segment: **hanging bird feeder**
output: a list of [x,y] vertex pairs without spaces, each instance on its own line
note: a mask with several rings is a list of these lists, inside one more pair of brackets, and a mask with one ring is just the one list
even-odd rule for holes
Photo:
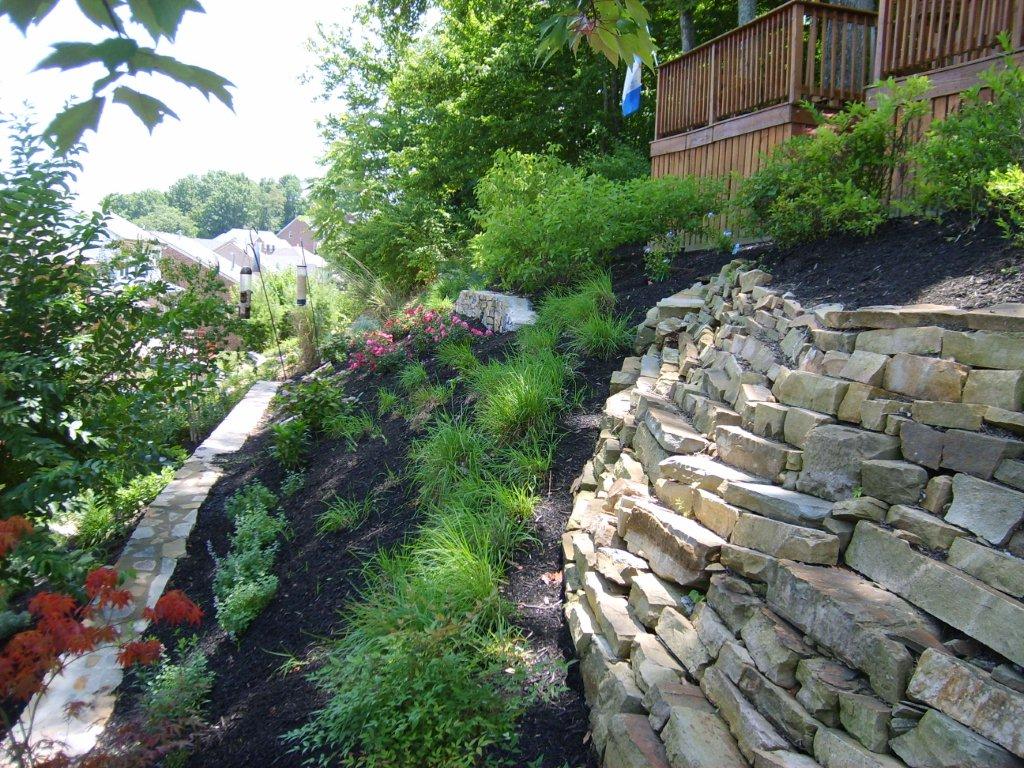
[[296,306],[305,306],[307,302],[308,278],[307,266],[304,264],[296,265]]
[[252,277],[252,269],[246,266],[241,269],[239,279],[239,317],[243,319],[249,319],[251,315]]

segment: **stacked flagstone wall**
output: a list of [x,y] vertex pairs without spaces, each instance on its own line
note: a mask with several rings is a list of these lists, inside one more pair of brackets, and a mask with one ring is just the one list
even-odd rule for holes
[[1024,413],[1024,308],[1013,304],[974,312],[939,306],[877,307],[844,312],[841,306],[802,307],[793,296],[771,289],[769,274],[733,261],[718,277],[660,301],[638,328],[636,351],[613,376],[596,451],[577,483],[574,510],[564,536],[566,613],[589,704],[594,745],[605,768],[795,768],[998,767],[1024,765],[1024,530]]
[[496,333],[505,333],[517,330],[525,325],[533,324],[537,318],[529,299],[491,291],[466,289],[461,292],[454,305],[454,311],[461,315],[478,321],[486,328]]

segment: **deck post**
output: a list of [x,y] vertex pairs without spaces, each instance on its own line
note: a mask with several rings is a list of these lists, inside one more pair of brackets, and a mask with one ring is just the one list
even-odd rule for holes
[[789,56],[789,103],[794,105],[798,102],[800,94],[801,74],[803,70],[803,28],[804,4],[799,2],[793,5],[791,13],[790,25]]
[[708,98],[708,126],[714,124],[715,120],[715,110],[716,102],[715,98],[717,85],[717,44],[712,44],[710,51],[710,55],[709,76],[708,81],[709,85]]
[[[879,82],[882,78],[886,48],[889,38],[887,27],[889,22],[890,6],[891,0],[879,0],[879,7],[876,28],[876,47],[873,65],[872,82]],[[1024,0],[1019,1],[1024,5]]]

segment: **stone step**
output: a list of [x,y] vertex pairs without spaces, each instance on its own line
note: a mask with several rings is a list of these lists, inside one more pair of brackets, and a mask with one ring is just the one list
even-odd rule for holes
[[642,422],[647,428],[663,449],[673,454],[690,454],[702,452],[709,446],[709,442],[696,432],[688,420],[678,411],[651,406],[646,409],[642,417]]
[[912,730],[890,741],[893,751],[910,765],[928,765],[932,764],[961,766],[965,768],[1021,768],[1024,762],[1007,751],[945,715],[929,710]]
[[718,457],[727,464],[770,480],[775,478],[788,468],[797,468],[792,464],[799,459],[800,451],[793,449],[785,444],[763,438],[736,426],[719,426],[715,432],[716,445],[718,450]]
[[630,551],[646,559],[654,573],[683,586],[701,585],[707,582],[705,570],[711,562],[717,561],[720,549],[725,540],[695,521],[681,516],[653,502],[640,500],[629,512],[625,527],[624,538]]
[[668,720],[661,735],[672,768],[747,768],[747,764],[726,725],[718,715],[695,706],[678,705],[671,708]]
[[902,762],[890,756],[874,753],[864,747],[852,737],[840,730],[828,728],[820,728],[815,736],[814,749],[814,758],[825,768],[905,768]]
[[838,537],[826,532],[782,522],[758,515],[744,513],[740,515],[729,538],[733,544],[763,552],[777,558],[783,558],[800,562],[823,565],[834,565],[839,561],[840,541]]
[[832,511],[833,503],[810,495],[761,482],[755,483],[744,481],[737,482],[729,480],[723,487],[723,498],[728,502],[768,518],[795,525],[817,528],[822,527],[822,522]]
[[1019,757],[1024,757],[1024,729],[1020,728],[1024,720],[1024,695],[994,681],[991,676],[980,669],[939,650],[928,649],[922,655],[907,691],[908,697],[927,704],[1012,752]]
[[670,583],[649,572],[643,572],[634,576],[631,584],[628,602],[638,620],[652,631],[657,624],[663,611],[667,608],[679,608],[682,604],[683,593]]
[[636,714],[618,714],[612,717],[608,729],[608,739],[603,758],[603,768],[670,768],[664,745],[652,728],[647,717]]
[[670,456],[659,465],[661,476],[685,484],[696,484],[703,489],[718,493],[724,483],[744,482],[758,484],[767,482],[762,478],[732,467],[705,454]]
[[821,413],[836,416],[850,386],[849,382],[806,371],[794,370],[786,370],[776,378],[772,391],[776,399],[783,404]]
[[957,538],[950,548],[947,562],[954,567],[1017,599],[1024,599],[1024,560],[998,550],[984,546],[967,538]]
[[634,639],[645,632],[643,625],[639,623],[631,613],[626,599],[611,593],[607,590],[596,572],[590,571],[585,574],[583,578],[585,592],[597,627],[617,657],[622,659],[628,658]]
[[813,429],[808,435],[802,458],[802,468],[796,486],[799,491],[832,500],[838,500],[850,497],[854,488],[861,485],[861,463],[867,460],[900,458],[900,440],[894,436],[869,431],[849,426],[836,424],[824,424]]
[[779,561],[769,574],[766,601],[770,608],[817,643],[827,648],[844,663],[863,672],[868,678],[874,691],[891,705],[903,698],[907,683],[914,669],[914,657],[907,644],[917,648],[942,646],[939,625],[905,600],[844,569],[819,567]]
[[718,708],[719,714],[726,722],[741,752],[748,760],[752,760],[754,751],[761,750],[769,751],[789,748],[787,741],[725,675],[721,668],[716,665],[707,669],[701,681],[701,688],[709,700]]
[[845,560],[848,565],[892,592],[902,597],[1016,663],[1024,665],[1024,605],[946,563],[934,560],[914,550],[908,543],[873,523],[862,521],[857,524],[853,538],[845,554]]

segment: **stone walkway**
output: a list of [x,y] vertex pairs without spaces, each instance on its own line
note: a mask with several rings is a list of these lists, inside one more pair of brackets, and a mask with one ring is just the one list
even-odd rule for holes
[[[118,618],[134,622],[135,631],[142,632],[149,623],[141,617],[144,608],[153,606],[162,593],[180,558],[185,555],[188,538],[197,518],[198,510],[223,472],[217,465],[218,460],[237,451],[261,421],[278,387],[277,382],[261,381],[256,383],[210,436],[201,444],[147,509],[116,564],[118,571],[135,571],[128,585],[135,600],[133,609]],[[83,755],[93,747],[113,711],[116,689],[122,679],[122,671],[116,662],[116,646],[107,646],[87,656],[75,659],[44,693],[30,701],[19,727],[26,727],[29,713],[35,712],[31,736],[33,744],[62,744],[69,756]],[[69,717],[68,710],[73,703],[74,715]]]

